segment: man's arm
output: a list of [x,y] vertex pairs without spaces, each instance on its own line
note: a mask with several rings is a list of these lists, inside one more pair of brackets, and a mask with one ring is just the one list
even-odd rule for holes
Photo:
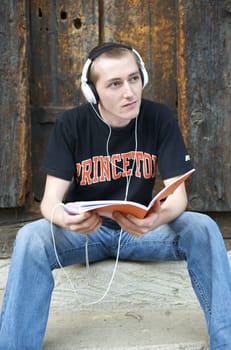
[[102,221],[98,214],[94,213],[86,213],[78,215],[70,215],[66,213],[61,204],[66,193],[71,183],[71,182],[53,176],[47,175],[44,193],[43,198],[41,204],[41,211],[43,216],[50,221],[52,220],[56,225],[63,227],[71,231],[82,233],[87,233],[94,232],[102,225]]
[[[158,202],[151,212],[143,219],[138,219],[133,216],[129,215],[126,216],[119,213],[114,213],[113,216],[114,220],[126,231],[137,237],[148,232],[149,231],[154,229],[161,225],[166,224],[172,221],[178,217],[185,210],[187,206],[187,196],[185,188],[185,184],[183,183],[176,189],[174,193],[167,198],[161,205]],[[168,179],[164,181],[164,184],[167,185],[173,182],[177,177],[173,177],[175,178]]]
[[[187,194],[186,191],[185,187],[185,183],[182,183],[174,192],[172,195],[168,196],[161,206],[161,210],[160,210],[158,218],[156,221],[156,225],[159,226],[163,224],[166,224],[172,221],[177,218],[180,214],[184,212],[187,206],[188,202]],[[166,186],[173,182],[177,177],[170,179],[164,181],[165,186]]]

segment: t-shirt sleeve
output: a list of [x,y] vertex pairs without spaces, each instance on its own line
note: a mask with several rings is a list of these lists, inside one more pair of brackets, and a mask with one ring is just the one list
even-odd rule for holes
[[47,174],[66,180],[71,181],[75,173],[74,150],[74,141],[72,129],[70,124],[69,119],[64,113],[58,117],[52,130],[47,149],[41,168],[41,171]]
[[164,105],[159,115],[160,121],[161,119],[158,141],[158,152],[157,156],[158,162],[158,166],[162,179],[166,179],[180,175],[192,169],[193,168],[192,163],[184,142],[179,126],[175,117],[169,108]]

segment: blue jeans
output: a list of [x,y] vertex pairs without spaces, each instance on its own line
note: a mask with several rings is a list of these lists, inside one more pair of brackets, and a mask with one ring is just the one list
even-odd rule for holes
[[[231,349],[231,273],[223,239],[217,226],[214,221],[204,214],[185,212],[174,221],[167,225],[163,225],[137,239],[127,233],[123,232],[121,239],[120,259],[138,261],[175,260],[186,260],[191,282],[205,315],[210,341],[211,350],[219,349],[226,350]],[[41,350],[48,317],[52,291],[54,287],[52,270],[58,267],[54,251],[50,229],[50,224],[45,218],[26,225],[18,232],[15,243],[8,280],[3,303],[0,324],[0,350]],[[54,225],[54,231],[59,258],[63,266],[85,263],[85,235],[77,234]],[[90,262],[116,257],[120,231],[115,231],[102,226],[96,233],[89,234],[88,250]]]

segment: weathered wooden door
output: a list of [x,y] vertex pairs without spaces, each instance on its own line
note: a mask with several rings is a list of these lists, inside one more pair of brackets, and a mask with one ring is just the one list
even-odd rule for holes
[[31,189],[31,175],[29,158],[30,150],[30,126],[29,101],[28,62],[27,17],[25,1],[11,1],[3,0],[0,5],[0,104],[0,203],[0,208],[17,207],[23,206],[27,196]]
[[32,154],[33,192],[36,198],[40,199],[42,194],[44,182],[44,177],[39,170],[43,154],[45,150],[51,128],[58,114],[65,109],[70,108],[77,104],[81,103],[82,99],[79,87],[79,81],[82,68],[88,49],[98,42],[99,34],[98,18],[99,14],[98,1],[43,1],[31,0],[30,5],[31,68],[31,76],[30,87],[32,131]]
[[39,169],[39,165],[48,134],[58,112],[84,101],[80,92],[80,81],[81,69],[90,49],[102,41],[113,41],[126,42],[134,46],[141,52],[149,70],[150,80],[155,82],[147,87],[145,95],[151,97],[155,94],[156,99],[165,101],[176,111],[176,63],[175,59],[176,47],[176,10],[174,1],[168,1],[168,8],[167,12],[163,1],[148,1],[144,4],[139,1],[58,1],[55,6],[51,3],[33,0],[31,4],[31,58],[32,69],[31,92],[32,118],[32,138],[33,190],[37,197],[41,198],[43,183]]
[[[13,180],[9,176],[9,169],[4,167],[1,160],[1,173],[0,202],[1,207],[10,207],[25,204],[25,197],[20,192],[27,193],[25,182],[18,179],[29,179],[32,172],[32,191],[37,199],[41,198],[44,179],[39,171],[41,161],[51,128],[58,113],[84,101],[79,88],[81,69],[90,49],[102,41],[115,41],[128,43],[136,48],[141,54],[149,72],[150,82],[144,93],[145,97],[168,104],[177,115],[186,142],[193,159],[197,172],[192,179],[189,193],[191,208],[204,211],[231,211],[231,154],[230,138],[231,134],[230,113],[230,88],[231,24],[230,1],[216,0],[149,0],[142,2],[137,0],[61,1],[32,0],[28,2],[22,0],[18,2],[10,1],[27,16],[25,26],[27,34],[16,30],[3,34],[14,43],[12,35],[22,36],[28,50],[18,49],[17,55],[24,58],[30,67],[30,75],[23,75],[24,79],[23,91],[27,91],[30,98],[30,103],[26,100],[22,102],[26,112],[29,106],[32,125],[32,137],[30,137],[30,127],[25,127],[29,113],[22,112],[21,117],[24,132],[23,136],[7,126],[5,120],[1,114],[0,131],[14,137],[17,145],[8,143],[9,149],[4,154],[4,163],[8,162],[10,169],[16,169],[17,173],[12,170]],[[17,98],[20,97],[22,66],[16,66],[18,74],[13,82],[18,90]],[[28,149],[24,147],[22,153],[19,148],[25,145],[25,139],[32,143],[31,163],[26,162]],[[14,109],[9,120],[14,121],[17,113]],[[10,157],[15,146],[17,150],[15,157]],[[4,196],[5,191],[10,194],[8,200]],[[0,145],[4,144],[5,140],[0,139]],[[24,198],[20,202],[14,198]],[[9,3],[4,0],[4,7]],[[20,12],[16,12],[20,19]]]
[[201,1],[179,0],[178,5],[178,35],[179,39],[178,52],[178,83],[179,108],[178,113],[183,130],[197,170],[196,176],[192,178],[192,185],[190,193],[190,204],[193,209],[204,211],[231,211],[231,73],[231,1]]

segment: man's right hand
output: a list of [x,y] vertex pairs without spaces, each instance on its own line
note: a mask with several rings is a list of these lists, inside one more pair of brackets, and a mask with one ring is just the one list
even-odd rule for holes
[[86,234],[91,233],[96,231],[100,228],[102,224],[102,220],[100,216],[96,213],[91,212],[87,212],[80,214],[75,215],[67,213],[63,208],[63,221],[64,227],[68,230],[79,233],[84,234]]

